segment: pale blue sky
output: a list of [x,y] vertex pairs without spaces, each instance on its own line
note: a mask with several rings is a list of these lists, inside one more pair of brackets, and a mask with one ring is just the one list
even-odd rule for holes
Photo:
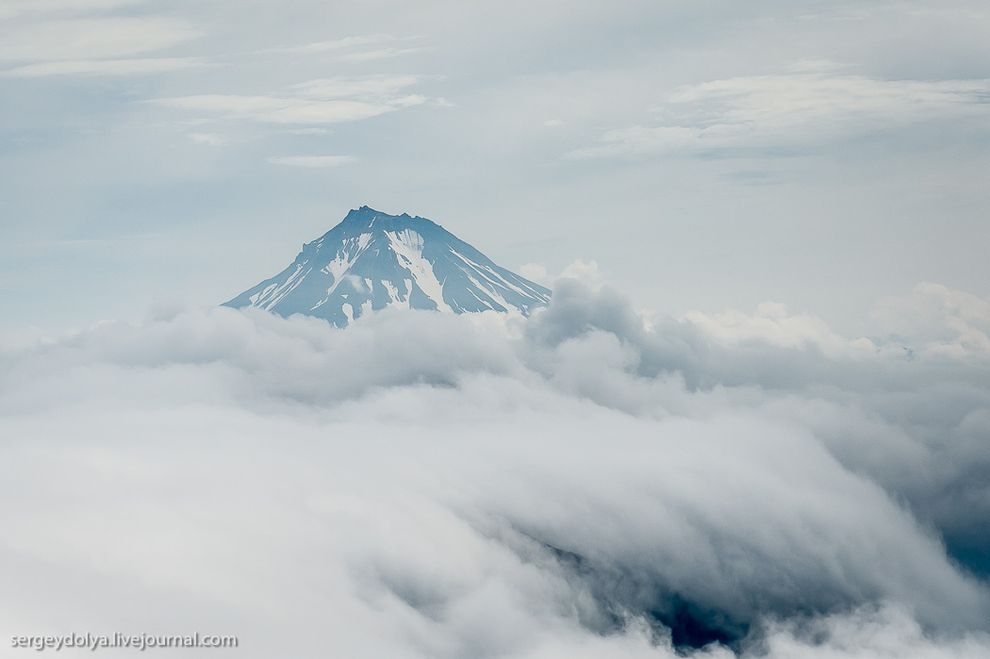
[[575,259],[596,260],[605,278],[645,308],[676,314],[695,309],[751,308],[768,299],[819,314],[838,327],[859,328],[873,301],[928,280],[985,296],[990,292],[990,229],[990,7],[984,0],[813,2],[758,1],[350,2],[227,0],[156,2],[133,0],[0,0],[0,182],[2,327],[62,329],[110,318],[140,318],[154,302],[218,303],[284,267],[300,247],[361,204],[433,218],[510,269],[536,262],[555,273]]

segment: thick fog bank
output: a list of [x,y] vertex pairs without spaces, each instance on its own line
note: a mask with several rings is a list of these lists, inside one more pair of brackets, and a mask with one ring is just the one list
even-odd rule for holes
[[0,583],[0,634],[121,632],[238,634],[242,657],[670,657],[681,651],[701,657],[986,657],[990,644],[990,302],[931,284],[878,303],[872,338],[842,338],[816,317],[765,304],[754,312],[693,313],[684,318],[640,317],[617,292],[562,279],[549,309],[527,320],[489,314],[456,317],[425,312],[380,313],[340,331],[313,319],[219,309],[162,314],[139,325],[108,323],[65,337],[34,342],[21,338],[0,348]]

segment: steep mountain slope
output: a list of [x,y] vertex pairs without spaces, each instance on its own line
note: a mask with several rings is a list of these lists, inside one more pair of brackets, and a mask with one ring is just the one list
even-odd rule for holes
[[485,311],[516,312],[527,315],[535,308],[546,305],[550,297],[550,290],[498,266],[482,253],[430,220],[405,214],[394,216],[364,206],[349,212],[342,222],[315,241],[308,243],[286,269],[223,304],[236,308],[255,306],[286,316],[298,313],[324,318],[340,328],[367,312],[393,306],[456,313]]

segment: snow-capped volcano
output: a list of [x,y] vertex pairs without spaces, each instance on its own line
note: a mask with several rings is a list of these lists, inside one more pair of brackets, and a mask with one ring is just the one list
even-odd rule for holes
[[528,315],[533,309],[548,304],[551,291],[497,265],[479,251],[430,220],[405,214],[394,216],[363,206],[349,212],[342,222],[318,239],[307,244],[286,269],[223,304],[236,308],[256,306],[284,316],[299,313],[324,318],[340,328],[368,311],[393,306],[457,313],[491,310]]

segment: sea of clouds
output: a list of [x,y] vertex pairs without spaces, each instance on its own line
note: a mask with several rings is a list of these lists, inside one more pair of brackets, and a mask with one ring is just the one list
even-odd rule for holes
[[84,633],[237,634],[238,650],[158,651],[181,656],[404,658],[547,657],[988,657],[990,644],[990,301],[932,284],[877,303],[873,338],[845,338],[817,318],[768,303],[751,313],[689,314],[681,319],[641,315],[614,290],[562,278],[550,308],[527,319],[491,314],[378,313],[339,331],[319,320],[226,309],[157,311],[141,323],[108,322],[57,339],[0,339],[0,643],[14,635]]

